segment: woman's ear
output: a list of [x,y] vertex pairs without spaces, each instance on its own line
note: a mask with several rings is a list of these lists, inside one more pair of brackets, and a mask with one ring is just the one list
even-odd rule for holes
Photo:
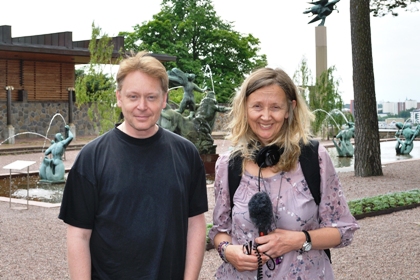
[[295,109],[296,107],[296,100],[292,100],[292,109]]

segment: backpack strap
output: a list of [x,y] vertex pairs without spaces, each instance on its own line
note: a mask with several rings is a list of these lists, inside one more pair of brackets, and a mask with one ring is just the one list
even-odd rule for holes
[[[299,158],[300,164],[306,181],[316,204],[319,205],[321,198],[320,188],[321,178],[320,173],[318,152],[319,142],[315,140],[311,139],[309,145],[301,146],[301,154]],[[332,264],[331,257],[331,253],[329,249],[324,250],[330,261]]]
[[230,214],[232,217],[233,201],[233,197],[240,183],[242,175],[242,165],[243,159],[241,155],[239,154],[229,160],[228,169],[228,180],[229,188],[230,200],[231,214]]
[[320,180],[321,182],[319,165],[318,150],[319,142],[315,140],[310,140],[309,145],[301,146],[301,154],[299,159],[303,174],[313,197],[315,201],[316,205],[319,205],[321,199],[320,188]]

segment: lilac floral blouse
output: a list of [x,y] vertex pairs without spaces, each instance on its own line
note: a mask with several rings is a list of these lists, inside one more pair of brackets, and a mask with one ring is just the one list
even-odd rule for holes
[[[323,145],[319,145],[319,159],[321,179],[321,201],[318,208],[313,198],[304,178],[300,165],[294,170],[290,172],[281,172],[269,178],[262,178],[260,184],[261,191],[266,191],[272,200],[274,220],[272,228],[279,228],[297,231],[306,230],[311,230],[324,227],[337,227],[341,234],[341,242],[336,248],[347,246],[352,242],[353,234],[360,227],[350,212],[340,182],[328,153]],[[209,233],[210,240],[214,240],[215,235],[219,232],[226,232],[232,236],[232,244],[238,244],[242,245],[249,241],[253,241],[258,235],[257,230],[250,220],[248,210],[248,201],[258,190],[258,177],[245,172],[234,196],[234,206],[231,218],[230,213],[230,200],[228,182],[228,173],[229,151],[220,156],[216,164],[216,174],[214,188],[216,201],[213,216],[213,226]],[[332,267],[327,256],[323,250],[311,250],[302,254],[297,251],[292,251],[284,255],[284,261],[272,271],[263,266],[264,279],[334,279]],[[257,271],[238,272],[231,264],[222,262],[215,275],[216,279],[256,279]]]

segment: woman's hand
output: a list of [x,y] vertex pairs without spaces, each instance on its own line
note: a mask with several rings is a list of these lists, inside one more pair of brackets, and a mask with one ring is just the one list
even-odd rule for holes
[[305,236],[303,232],[292,231],[288,230],[280,229],[276,229],[265,236],[257,237],[254,241],[261,245],[258,248],[260,252],[264,252],[273,258],[279,257],[291,251],[295,251],[299,250],[305,241]]
[[[233,265],[239,272],[246,271],[250,271],[257,270],[258,266],[258,259],[254,250],[252,255],[247,255],[243,250],[243,246],[241,245],[230,245],[226,247],[225,252],[225,256],[229,263]],[[268,259],[268,257],[267,257],[262,254],[260,254],[264,257],[262,259],[264,264]]]

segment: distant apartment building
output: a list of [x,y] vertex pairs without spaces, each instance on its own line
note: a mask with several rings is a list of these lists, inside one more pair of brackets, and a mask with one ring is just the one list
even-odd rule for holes
[[420,109],[415,109],[417,110],[412,111],[410,114],[411,121],[414,123],[420,123]]
[[405,110],[408,110],[413,108],[417,109],[418,108],[417,105],[418,104],[416,100],[406,100],[405,103]]
[[420,104],[415,100],[407,100],[403,102],[388,102],[390,101],[379,103],[382,104],[382,113],[387,114],[398,114],[403,111],[413,109],[413,108],[418,109]]
[[382,105],[382,112],[385,113],[389,114],[393,114],[395,115],[399,113],[399,107],[397,102],[383,102]]

